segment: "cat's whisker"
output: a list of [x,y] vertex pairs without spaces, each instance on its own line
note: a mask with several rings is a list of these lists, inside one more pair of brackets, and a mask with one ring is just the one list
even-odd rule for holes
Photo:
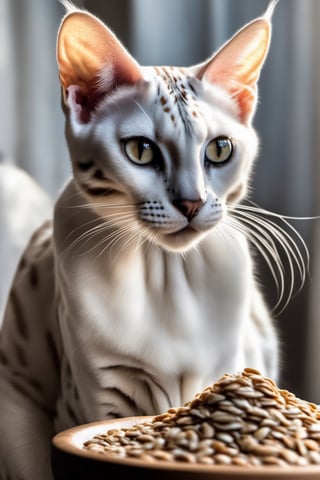
[[[124,232],[127,237],[126,241],[125,241],[114,258],[115,263],[116,262],[118,257],[123,253],[130,250],[132,248],[132,244],[135,244],[137,249],[138,244],[140,244],[141,240],[141,234],[138,228],[131,228],[133,227],[126,229],[128,230]],[[130,233],[130,235],[127,234]]]
[[[278,241],[283,242],[282,245],[284,249],[284,245],[288,250],[288,258],[293,258],[296,265],[298,269],[301,280],[301,284],[303,285],[305,281],[306,277],[306,268],[303,257],[296,243],[292,238],[283,228],[267,219],[263,220],[259,219],[262,224],[262,221],[267,228],[276,228],[278,236]],[[254,221],[256,221],[256,217],[251,215]],[[307,252],[307,262],[308,260],[308,250]],[[287,224],[289,222],[284,222]]]
[[143,239],[143,243],[147,243],[146,242],[156,245],[154,246],[158,246],[159,242],[160,237],[161,239],[161,235],[160,233],[155,231],[156,230],[150,230],[145,228],[141,230],[142,236],[146,231],[146,234]]
[[[105,238],[99,243],[94,246],[98,247],[103,244],[105,244],[105,245],[98,255],[98,257],[102,255],[109,248],[111,253],[112,251],[114,246],[123,239],[127,238],[126,242],[131,241],[131,237],[128,234],[132,232],[133,228],[128,225],[124,224],[124,225],[117,224],[117,230],[113,232]],[[123,247],[122,248],[118,250],[121,252]]]
[[240,223],[236,221],[231,217],[226,217],[223,221],[216,226],[216,233],[222,237],[223,239],[227,239],[230,240],[231,238],[232,243],[236,242],[239,246],[241,248],[240,240],[238,236],[234,232],[237,231],[247,238],[248,231]]
[[116,230],[111,231],[108,235],[95,245],[95,247],[98,247],[105,243],[104,247],[101,251],[98,256],[101,256],[105,251],[108,247],[112,250],[113,246],[123,238],[128,237],[124,245],[120,250],[121,251],[129,244],[135,239],[132,233],[136,234],[137,229],[133,221],[136,218],[133,212],[127,212],[127,214],[116,218],[118,219],[111,222],[106,222],[102,225],[106,226],[108,223],[108,228],[111,226],[116,228]]
[[[81,204],[78,208],[95,210],[94,209],[96,208],[103,209],[109,210],[107,209],[112,209],[133,207],[133,208],[137,206],[137,205],[133,203],[131,204],[126,203],[124,204],[120,204],[106,203],[102,202],[101,204],[99,203],[95,203]],[[69,206],[71,207],[66,207],[69,208],[77,208],[73,206]]]
[[[250,231],[249,239],[251,242],[258,250],[262,254],[261,246],[267,247],[264,250],[265,254],[263,256],[270,269],[278,289],[278,301],[272,310],[276,311],[284,298],[286,285],[285,280],[285,269],[282,262],[277,248],[275,249],[271,245],[264,241],[264,237],[268,234],[261,229],[260,228],[261,235],[255,230],[257,227],[254,221],[250,223],[249,219],[242,218],[241,220],[245,222],[249,227]],[[293,293],[295,282],[295,275],[293,263],[291,259],[290,251],[288,251],[286,242],[283,242],[278,231],[277,234],[277,240],[282,247],[288,261],[290,277],[290,282],[288,282],[288,293],[284,304],[279,313],[280,313],[285,309],[293,295]],[[272,264],[268,259],[268,253],[273,261],[274,261],[275,269],[270,268]],[[276,271],[278,274],[278,282],[277,279]]]
[[98,222],[97,228],[103,225],[101,221],[109,220],[114,218],[119,219],[123,219],[126,215],[130,215],[129,219],[131,219],[131,214],[132,216],[133,211],[126,211],[128,212],[123,212],[121,213],[117,212],[108,214],[103,216],[102,215],[91,220],[86,223],[79,226],[71,232],[68,236],[72,235],[78,231],[79,230],[83,229],[84,226],[88,227],[91,223],[95,223]]
[[[253,202],[249,202],[253,205],[249,205],[239,204],[234,207],[231,207],[237,210],[246,210],[251,211],[256,213],[260,213],[264,215],[269,216],[280,219],[281,220],[313,220],[320,219],[320,216],[292,216],[280,214],[268,210],[261,207],[260,207]],[[290,224],[287,224],[293,228]]]
[[101,221],[100,217],[95,217],[97,218],[92,219],[89,221],[79,225],[79,226],[70,231],[71,232],[67,235],[66,240],[70,240],[68,239],[76,235],[78,231],[81,231],[90,226],[91,224],[98,223],[97,225],[87,230],[81,235],[75,239],[81,241],[85,235],[93,231],[91,230],[97,229],[102,226],[101,225]]
[[138,101],[134,98],[130,99],[133,101],[142,112],[147,120],[151,125],[151,126],[153,125],[152,121],[150,117],[145,110]]
[[64,252],[64,256],[65,255],[71,251],[76,245],[84,241],[85,240],[86,243],[88,240],[96,235],[100,234],[106,226],[106,222],[102,224],[100,219],[95,219],[91,221],[78,227],[70,232],[66,239],[70,239],[68,237],[75,236],[78,230],[82,230],[90,225],[90,223],[96,223],[98,220],[99,224],[85,230],[81,235],[77,235],[77,236],[73,242],[68,246]]
[[254,214],[245,212],[241,212],[241,215],[245,215],[247,218],[251,218],[254,223],[258,223],[263,226],[266,230],[274,231],[275,235],[274,236],[278,241],[285,242],[281,245],[284,249],[284,243],[288,251],[289,255],[288,256],[293,258],[296,265],[298,269],[301,281],[301,288],[305,281],[308,270],[309,262],[309,253],[305,243],[301,236],[287,221],[282,219],[285,225],[295,234],[303,249],[306,258],[304,258],[296,242],[288,233],[284,228],[268,219],[264,218],[258,217]]
[[284,291],[284,279],[283,266],[281,261],[278,256],[278,252],[273,250],[263,237],[256,232],[251,230],[247,226],[243,225],[238,221],[234,221],[229,218],[228,221],[231,227],[238,231],[242,234],[246,236],[250,242],[257,250],[265,261],[274,280],[277,289],[278,295],[278,301],[274,307],[274,311],[278,306],[283,299]]
[[120,218],[119,217],[115,220],[110,221],[106,219],[102,225],[102,231],[101,229],[102,234],[105,230],[108,234],[107,236],[103,238],[101,242],[96,244],[98,246],[107,240],[115,238],[124,232],[126,231],[124,230],[130,231],[131,227],[130,222],[135,219],[132,216],[128,215]]
[[[255,207],[243,205],[229,207],[230,218],[231,216],[239,221],[233,224],[233,228],[239,229],[238,222],[245,224],[246,227],[243,232],[263,257],[267,264],[273,277],[278,290],[278,301],[274,309],[277,309],[284,298],[285,289],[287,289],[287,296],[281,311],[285,309],[290,300],[293,296],[296,282],[295,273],[295,268],[297,269],[300,279],[300,285],[297,291],[298,294],[305,282],[308,270],[309,260],[309,255],[307,247],[302,237],[286,219],[295,217],[286,217]],[[290,275],[290,282],[286,285],[284,279],[284,266],[276,243],[278,243],[284,254],[287,262]],[[291,231],[296,236],[297,240],[291,237],[285,229],[265,216],[274,217],[282,221]],[[298,241],[302,248],[303,253],[299,250]]]
[[[259,252],[264,258],[267,263],[276,284],[277,289],[280,288],[278,278],[276,271],[281,275],[283,269],[283,265],[277,251],[274,247],[273,239],[266,239],[256,231],[252,231],[249,225],[245,225],[241,223],[241,221],[235,218],[231,219],[229,217],[228,222],[231,227],[238,231],[243,235],[247,237],[255,246]],[[276,270],[273,266],[271,258],[276,266]]]
[[[308,248],[304,240],[300,234],[287,220],[299,220],[299,221],[320,219],[320,216],[310,216],[302,217],[288,216],[279,214],[260,208],[256,206],[238,205],[237,207],[237,211],[243,210],[244,211],[249,211],[267,216],[271,216],[280,220],[289,228],[296,237],[302,248],[305,256],[305,261],[303,260],[303,256],[300,251],[296,243],[284,229],[281,229],[296,250],[300,257],[301,264],[308,274],[309,270],[310,258]],[[271,224],[276,226],[280,228],[277,224],[271,222]]]
[[142,236],[141,232],[142,231],[137,228],[129,228],[123,233],[125,234],[127,238],[125,242],[118,251],[116,255],[113,257],[113,261],[116,262],[119,256],[123,253],[132,249],[132,246],[134,246],[134,251],[137,252],[141,247],[147,240],[147,239]]
[[[100,223],[88,229],[76,238],[66,249],[63,254],[65,256],[74,248],[79,244],[85,245],[94,237],[101,234],[109,229],[113,227],[123,226],[123,223],[132,221],[134,219],[132,212],[125,212],[121,215],[115,215],[116,220],[110,221],[107,216],[102,218],[103,222],[101,222],[101,217],[93,220],[84,225],[82,225],[73,230],[68,236],[75,235],[77,230],[82,229],[87,226],[91,223],[98,221]],[[88,251],[91,251],[102,243],[101,243],[95,244],[93,248]],[[106,240],[105,238],[101,241],[103,242]],[[85,254],[89,252],[85,252]]]
[[[284,267],[274,241],[267,231],[262,230],[261,227],[257,229],[257,225],[253,222],[242,222],[243,217],[238,218],[234,215],[229,215],[224,220],[222,224],[218,225],[217,231],[223,235],[227,234],[229,238],[239,243],[239,239],[237,235],[232,232],[236,231],[244,235],[260,254],[266,263],[269,269],[276,286],[278,298],[273,310],[276,310],[284,299],[285,292],[284,271]],[[291,294],[289,291],[287,299],[289,301]]]
[[[276,264],[283,270],[283,264],[275,243],[273,239],[268,230],[264,230],[258,223],[257,219],[250,220],[247,216],[243,216],[235,214],[234,217],[241,223],[242,223],[243,227],[247,227],[247,235],[252,235],[257,238],[261,241],[261,245],[271,254]],[[246,225],[243,225],[244,221]]]

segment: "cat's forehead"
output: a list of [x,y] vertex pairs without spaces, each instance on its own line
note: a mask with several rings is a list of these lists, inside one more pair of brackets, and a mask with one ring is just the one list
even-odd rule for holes
[[197,96],[196,88],[197,79],[191,75],[188,69],[176,67],[152,67],[153,79],[156,85],[156,94],[155,103],[158,109],[163,113],[174,128],[178,128],[182,125],[187,135],[191,136],[196,123],[201,119],[202,115]]

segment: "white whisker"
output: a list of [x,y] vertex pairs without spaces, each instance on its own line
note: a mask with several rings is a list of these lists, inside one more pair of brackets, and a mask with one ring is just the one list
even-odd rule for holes
[[[91,220],[86,223],[79,226],[72,230],[66,239],[76,235],[79,230],[82,231],[81,235],[77,235],[75,239],[71,243],[64,251],[63,256],[65,256],[80,243],[82,249],[86,244],[96,236],[106,234],[104,238],[99,242],[95,243],[93,247],[82,253],[85,255],[91,252],[106,242],[109,237],[118,233],[118,229],[129,224],[136,218],[134,212],[130,211],[125,212],[110,214],[102,217],[98,217]],[[94,224],[98,222],[98,224],[91,227],[87,228],[90,224]]]
[[102,245],[105,245],[98,255],[99,258],[108,248],[111,252],[115,244],[120,241],[127,236],[132,231],[132,227],[130,222],[135,218],[131,216],[127,216],[122,218],[118,218],[117,221],[108,222],[104,222],[103,227],[102,233],[105,232],[108,234],[105,236],[88,251],[90,252],[94,250]]
[[[316,217],[293,217],[285,216],[254,206],[242,205],[228,206],[229,215],[226,223],[236,230],[246,235],[248,239],[262,256],[266,262],[274,280],[278,291],[278,300],[274,308],[277,310],[283,301],[283,304],[280,313],[285,309],[293,296],[301,290],[306,280],[309,264],[309,254],[308,249],[301,235],[297,231],[287,220],[309,220]],[[290,281],[286,285],[285,280],[285,268],[281,258],[280,251],[284,254],[287,263],[290,276]],[[295,293],[296,280],[295,273],[296,269],[299,272],[300,284]],[[288,231],[270,219],[272,217],[283,222]]]
[[[296,243],[290,235],[281,227],[268,219],[263,219],[259,218],[259,224],[263,225],[267,228],[271,229],[275,229],[275,231],[280,237],[276,239],[280,242],[283,249],[288,249],[288,251],[295,260],[295,263],[299,271],[302,283],[306,282],[305,281],[306,275],[306,269],[303,257]],[[284,223],[290,227],[297,236],[304,246],[305,244],[300,235],[296,231],[288,222],[284,221]],[[255,222],[257,219],[255,215],[250,214],[246,216],[250,218]],[[307,250],[306,251],[307,266],[309,263],[309,254]],[[290,257],[290,255],[287,256]]]
[[[278,225],[268,219],[263,219],[259,218],[260,223],[264,222],[268,228],[273,229],[279,234],[281,239],[283,239],[290,252],[295,260],[296,265],[298,268],[302,283],[303,284],[305,282],[306,276],[309,270],[309,260],[310,262],[309,253],[307,247],[301,235],[297,231],[286,219],[290,217],[282,218],[277,214],[275,214],[276,218],[280,218],[283,222],[291,231],[297,238],[303,249],[305,256],[305,260],[295,240],[289,235],[287,231]],[[255,221],[257,218],[257,216],[251,214],[251,218]],[[311,219],[311,217],[305,217],[302,219]],[[270,217],[272,214],[272,212],[268,212]],[[292,218],[297,219],[297,217],[291,217]],[[262,213],[266,215],[265,211]]]
[[278,295],[278,300],[274,308],[275,311],[282,299],[284,294],[284,270],[283,265],[280,258],[277,250],[272,247],[273,243],[270,245],[266,239],[258,232],[254,230],[250,229],[250,224],[246,222],[246,226],[238,222],[240,221],[233,222],[228,219],[233,228],[239,231],[247,237],[250,242],[257,250],[265,261],[270,271],[275,283],[277,289]]

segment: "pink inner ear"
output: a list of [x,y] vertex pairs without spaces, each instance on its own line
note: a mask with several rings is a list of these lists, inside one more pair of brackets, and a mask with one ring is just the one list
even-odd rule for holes
[[259,18],[246,26],[241,30],[226,44],[222,48],[210,61],[203,65],[198,73],[198,77],[219,85],[228,91],[232,97],[236,100],[239,106],[239,113],[241,121],[245,123],[250,122],[255,110],[257,97],[257,84],[260,74],[269,46],[271,25],[265,18]]
[[92,112],[103,96],[109,93],[120,84],[132,85],[142,78],[142,74],[139,65],[130,55],[111,31],[98,19],[86,12],[77,11],[67,15],[61,25],[58,37],[57,54],[61,84],[65,93],[65,101],[76,113],[79,120],[88,122]]
[[91,94],[90,95],[90,91],[85,92],[77,85],[71,85],[65,90],[66,103],[68,104],[72,111],[74,111],[78,120],[82,123],[89,123],[91,113],[95,106],[98,100],[97,95]]
[[141,74],[137,75],[137,70],[130,69],[121,71],[120,67],[117,72],[111,65],[104,68],[97,76],[91,84],[84,85],[72,84],[67,87],[65,91],[65,99],[70,108],[75,112],[78,119],[79,120],[84,123],[88,123],[90,119],[91,114],[101,99],[110,91],[120,85],[132,85],[141,79]]

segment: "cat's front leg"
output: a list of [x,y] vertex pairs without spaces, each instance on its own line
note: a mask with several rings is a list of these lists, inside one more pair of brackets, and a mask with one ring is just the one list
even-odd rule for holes
[[7,371],[0,370],[0,450],[0,479],[21,480],[53,480],[50,465],[50,459],[51,439],[53,435],[53,427],[52,422],[48,413],[34,402],[24,391],[23,382],[15,382],[14,376],[10,378]]

